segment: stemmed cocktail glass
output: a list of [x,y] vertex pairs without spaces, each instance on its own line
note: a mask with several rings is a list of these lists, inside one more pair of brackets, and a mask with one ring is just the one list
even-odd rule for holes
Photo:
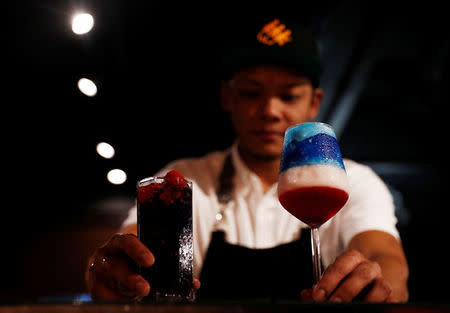
[[321,279],[321,268],[319,227],[331,218],[344,206],[348,199],[348,183],[345,169],[336,136],[331,126],[324,123],[312,122],[295,125],[286,130],[284,140],[279,173],[278,194],[280,203],[289,212],[311,228],[311,239],[313,264],[314,286]]

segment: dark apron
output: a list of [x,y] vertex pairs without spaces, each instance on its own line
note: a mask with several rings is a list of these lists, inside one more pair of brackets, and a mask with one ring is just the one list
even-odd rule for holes
[[[245,247],[231,244],[225,241],[225,234],[221,231],[212,232],[212,237],[203,265],[200,277],[201,287],[197,292],[197,300],[214,299],[228,300],[251,299],[294,300],[300,300],[300,291],[313,285],[313,275],[309,228],[303,228],[301,234],[300,239],[292,242],[267,249],[252,249]],[[227,155],[219,181],[219,187],[218,194],[219,202],[225,203],[231,200],[232,182],[234,174],[234,168],[231,161],[231,155]]]

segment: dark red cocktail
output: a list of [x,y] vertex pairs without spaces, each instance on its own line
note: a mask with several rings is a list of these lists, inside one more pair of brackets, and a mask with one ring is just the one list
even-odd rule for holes
[[185,301],[192,301],[194,297],[193,284],[193,245],[192,222],[192,184],[186,180],[178,171],[169,171],[165,177],[151,177],[139,181],[137,190],[138,200],[137,205],[138,237],[150,250],[155,255],[155,262],[153,266],[148,268],[141,268],[141,275],[151,284],[151,291],[148,300]]
[[323,224],[336,214],[344,205],[348,198],[348,193],[342,189],[326,186],[314,186],[310,187],[304,187],[296,188],[286,191],[279,196],[280,202],[285,209],[300,220],[307,224],[312,228],[317,228]]

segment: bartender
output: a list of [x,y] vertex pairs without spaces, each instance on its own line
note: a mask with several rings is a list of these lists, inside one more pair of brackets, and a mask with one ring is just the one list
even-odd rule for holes
[[[312,271],[308,227],[282,208],[277,198],[277,184],[284,131],[290,126],[315,119],[324,95],[319,83],[322,67],[314,38],[307,29],[295,22],[274,17],[240,27],[238,32],[231,33],[223,48],[221,101],[224,111],[229,113],[237,137],[233,145],[224,151],[214,151],[200,157],[172,161],[154,175],[162,176],[170,170],[177,170],[193,183],[194,263],[194,284],[199,299],[302,299],[306,301],[352,301],[387,302],[408,301],[408,266],[397,229],[392,196],[383,181],[368,167],[348,159],[343,159],[349,182],[349,200],[337,215],[320,227],[322,261],[326,270],[318,284],[312,287]],[[130,261],[149,268],[154,262],[154,255],[137,239],[136,210],[134,206],[118,232],[90,257],[85,279],[93,299],[123,300],[139,298],[148,295],[152,283],[136,273]]]

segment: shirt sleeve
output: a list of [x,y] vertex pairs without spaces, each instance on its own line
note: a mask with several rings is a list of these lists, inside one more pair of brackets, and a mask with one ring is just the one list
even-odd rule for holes
[[124,220],[121,226],[121,228],[123,228],[132,224],[137,224],[137,208],[135,204],[134,206],[129,209],[127,218]]
[[345,248],[349,244],[350,240],[357,234],[369,230],[377,230],[386,232],[392,235],[400,241],[399,233],[396,227],[397,221],[395,214],[395,208],[392,196],[387,186],[382,180],[370,167],[353,162],[347,167],[346,165],[350,189],[349,200],[342,210],[340,218],[341,223],[340,228],[340,237]]

